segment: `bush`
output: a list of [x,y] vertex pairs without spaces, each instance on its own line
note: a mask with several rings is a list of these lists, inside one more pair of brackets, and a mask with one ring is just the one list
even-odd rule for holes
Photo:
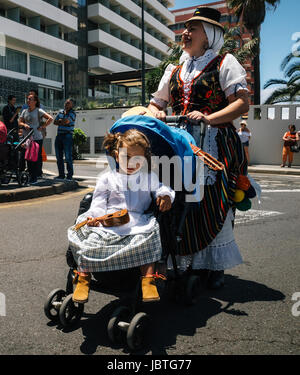
[[82,159],[82,156],[79,151],[79,146],[83,144],[87,141],[87,137],[85,133],[79,128],[75,128],[73,134],[73,160],[78,160]]

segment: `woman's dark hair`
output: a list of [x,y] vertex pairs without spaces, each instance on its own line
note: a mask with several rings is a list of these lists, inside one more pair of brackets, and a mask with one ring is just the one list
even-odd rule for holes
[[36,107],[38,107],[39,109],[40,105],[40,101],[37,95],[35,94],[31,94],[27,95],[27,100],[29,96],[33,96],[34,97],[34,101],[36,101]]
[[295,131],[296,129],[295,125],[289,125],[289,129],[292,131]]
[[7,99],[9,103],[12,99],[13,99],[17,97],[13,95],[9,95]]

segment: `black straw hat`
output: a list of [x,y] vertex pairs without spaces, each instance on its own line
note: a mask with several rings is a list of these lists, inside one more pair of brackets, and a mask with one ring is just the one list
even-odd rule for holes
[[192,17],[185,22],[185,27],[189,22],[194,21],[203,21],[208,23],[219,27],[224,31],[224,28],[220,22],[221,13],[217,10],[213,8],[205,7],[198,7],[195,11]]

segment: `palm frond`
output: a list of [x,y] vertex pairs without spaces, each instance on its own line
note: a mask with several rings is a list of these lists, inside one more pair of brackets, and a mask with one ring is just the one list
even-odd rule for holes
[[264,104],[272,104],[288,102],[299,102],[300,100],[300,86],[299,84],[291,87],[284,87],[276,90],[272,92],[272,94],[266,99]]
[[272,7],[274,11],[275,9],[276,11],[276,9],[280,2],[280,0],[265,0],[267,4],[268,5]]
[[291,94],[288,88],[283,88],[275,90],[267,99],[266,99],[264,104],[273,104],[287,102],[293,101],[292,100]]
[[300,83],[300,73],[298,74],[297,74],[290,79],[287,83],[288,86],[297,85],[299,80]]
[[287,55],[283,60],[280,66],[280,68],[283,72],[284,71],[286,67],[295,56],[291,53]]
[[286,80],[280,79],[271,79],[269,80],[264,84],[263,88],[265,89],[273,85],[282,84],[287,85],[288,82]]
[[286,77],[292,77],[294,73],[298,73],[299,75],[300,71],[300,62],[298,62],[300,61],[296,62],[287,67],[284,73]]

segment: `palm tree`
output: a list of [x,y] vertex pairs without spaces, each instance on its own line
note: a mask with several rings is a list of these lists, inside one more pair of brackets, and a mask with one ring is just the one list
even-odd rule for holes
[[[293,53],[291,53],[285,57],[281,64],[280,69],[284,72],[284,76],[288,79],[271,79],[266,82],[264,86],[264,89],[269,87],[273,85],[283,85],[282,87],[278,88],[266,99],[265,104],[271,104],[287,102],[300,101],[300,55]],[[300,37],[297,41],[297,44],[300,40]]]
[[[260,31],[261,25],[264,21],[266,13],[266,6],[271,6],[275,10],[280,1],[281,0],[227,0],[227,4],[230,10],[231,8],[237,16],[240,21],[241,19],[244,25],[252,34],[252,38],[256,38],[260,41]],[[253,60],[254,72],[254,104],[260,104],[260,68],[259,47],[258,52]]]
[[231,28],[224,26],[225,31],[224,38],[224,44],[218,54],[224,54],[229,53],[235,56],[238,61],[242,64],[247,60],[254,57],[258,53],[259,40],[258,38],[254,38],[245,43],[243,43],[240,26],[235,26]]

